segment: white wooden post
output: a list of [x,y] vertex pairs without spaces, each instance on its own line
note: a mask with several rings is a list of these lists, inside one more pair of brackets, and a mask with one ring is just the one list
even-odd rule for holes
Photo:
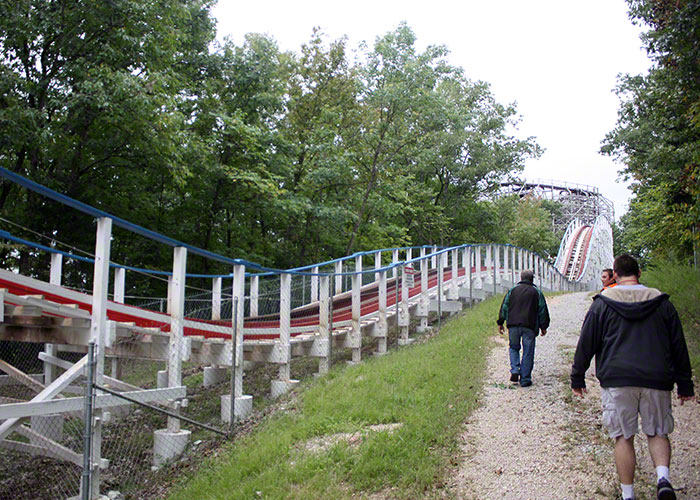
[[401,289],[400,304],[398,320],[398,325],[400,328],[400,332],[398,341],[399,345],[405,345],[409,343],[409,327],[410,321],[408,301],[409,290],[406,279],[407,269],[405,265],[401,267],[402,274],[401,277]]
[[517,270],[518,278],[523,269],[524,269],[523,264],[523,249],[519,247],[518,252],[518,266]]
[[406,249],[405,254],[405,260],[407,261],[411,261],[412,259],[412,247],[411,249],[410,247]]
[[[112,218],[102,217],[97,220],[96,246],[94,264],[93,289],[90,338],[95,344],[94,352],[96,357],[95,376],[95,382],[99,385],[104,385],[104,366],[106,342],[108,290],[109,286],[109,268],[111,241]],[[95,465],[101,463],[102,410],[97,410],[94,414],[95,418],[93,423],[92,452],[93,466],[92,493],[95,497],[99,491],[100,469]]]
[[338,294],[342,293],[343,289],[343,278],[342,274],[343,270],[343,261],[337,261],[335,264],[335,287],[334,294]]
[[[184,314],[187,249],[183,247],[174,247],[171,311],[171,328],[169,338],[168,373],[168,387],[177,387],[181,385],[182,379],[181,371],[184,345]],[[180,428],[180,422],[178,418],[168,417],[168,432],[178,432]],[[179,414],[179,403],[176,403],[175,412]]]
[[510,256],[511,246],[504,246],[503,249],[504,253],[503,258],[503,279],[511,283],[512,284],[510,269]]
[[455,249],[450,252],[451,254],[451,276],[450,285],[448,293],[448,300],[459,300],[458,279],[458,251],[459,250]]
[[[231,362],[235,367],[233,380],[234,410],[234,421],[243,419],[252,412],[252,396],[243,394],[244,353],[243,349],[244,339],[244,313],[245,283],[245,265],[233,265],[232,302],[232,333],[235,329],[236,334],[235,351],[233,347],[233,335],[231,339]],[[231,394],[221,395],[221,414],[223,422],[231,422]]]
[[[392,264],[397,264],[399,260],[399,250],[397,249],[393,249],[392,252]],[[392,277],[397,278],[398,274],[398,268],[393,266],[392,271]]]
[[110,243],[111,237],[112,219],[104,217],[97,220],[97,237],[95,255],[93,285],[93,299],[91,319],[91,338],[96,344],[97,363],[96,380],[97,384],[102,385],[104,372],[104,358],[107,323],[107,310],[109,275]]
[[277,355],[277,362],[279,363],[278,380],[273,380],[271,384],[271,394],[274,399],[289,391],[292,387],[298,383],[298,380],[292,380],[290,371],[291,353],[291,275],[286,273],[280,274],[280,319],[279,338],[276,345]]
[[469,246],[466,250],[465,255],[466,253],[466,261],[467,265],[466,266],[467,270],[466,272],[467,282],[469,289],[469,303],[471,308],[473,301],[473,285],[472,276],[473,278],[472,269],[472,263],[473,247]]
[[[329,286],[330,280],[329,276],[320,276],[319,285],[319,329],[318,338],[327,342],[329,338]],[[328,373],[329,369],[329,356],[328,358],[329,349],[325,348],[323,351],[325,355],[319,357],[319,362],[318,373],[321,375]]]
[[356,256],[355,261],[355,274],[352,275],[352,303],[351,307],[352,329],[350,336],[350,346],[352,349],[352,362],[357,363],[361,361],[361,310],[362,260],[362,256]]
[[440,293],[438,294],[437,298],[439,302],[444,301],[445,285],[444,287],[444,269],[446,262],[446,253],[442,252],[438,257],[438,289]]
[[387,335],[388,331],[387,312],[387,272],[384,270],[379,272],[378,299],[378,311],[379,319],[376,329],[377,327],[378,340],[376,354],[379,355],[385,354],[387,350]]
[[477,245],[475,255],[475,264],[474,262],[475,267],[474,288],[479,289],[479,290],[483,288],[482,273],[482,262],[481,249],[481,245]]
[[[222,293],[222,277],[216,277],[212,279],[212,311],[211,315],[213,320],[221,320]],[[204,367],[203,372],[203,386],[208,387],[222,382],[226,377],[226,372],[225,368],[214,365]]]
[[486,269],[486,276],[484,280],[484,284],[489,285],[493,285],[493,275],[492,270],[493,262],[492,249],[492,245],[488,244],[486,247],[485,265]]
[[319,298],[319,275],[318,277],[319,267],[315,265],[312,269],[313,276],[311,276],[311,296],[310,303],[318,302]]
[[429,304],[430,306],[429,297],[429,272],[428,274],[429,261],[425,258],[426,250],[423,246],[420,250],[421,293],[420,301],[417,310],[417,315],[420,320],[420,324],[418,327],[419,331],[425,331],[428,326]]
[[[169,339],[168,364],[168,387],[178,387],[182,385],[181,366],[185,348],[184,335],[184,315],[187,249],[183,247],[174,247],[173,270],[169,296],[171,320],[171,327]],[[166,429],[156,430],[154,434],[153,457],[153,463],[157,466],[180,455],[184,450],[189,439],[191,431],[180,428],[180,422],[178,418],[169,415]],[[180,414],[181,401],[176,400],[172,402],[171,410],[176,416]]]
[[259,275],[251,275],[250,280],[250,317],[257,317],[259,314]]
[[433,269],[437,268],[437,258],[436,254],[437,250],[437,246],[435,245],[434,245],[431,250],[432,255],[431,260],[431,265]]
[[[114,284],[113,289],[114,297],[114,302],[123,304],[125,301],[125,288],[126,270],[123,268],[115,268],[114,273]],[[112,378],[120,379],[122,378],[121,361],[119,357],[111,357],[111,374]]]
[[[375,263],[374,265],[375,269],[380,269],[382,266],[382,258],[381,251],[377,251],[374,255],[375,259]],[[376,271],[375,276],[375,281],[379,281],[380,277],[380,273]]]
[[212,320],[221,320],[222,291],[222,277],[215,277],[212,281]]
[[[50,282],[53,285],[60,286],[62,281],[62,259],[63,255],[58,253],[51,253]],[[43,362],[44,385],[49,385],[55,380],[55,366],[51,363]],[[55,357],[57,353],[56,344],[46,343],[44,349],[44,351],[47,355]]]
[[497,284],[500,285],[502,284],[502,275],[501,277],[502,270],[501,249],[501,245],[497,244],[494,244],[494,276]]
[[463,281],[463,285],[464,287],[467,283],[468,278],[470,274],[468,269],[470,266],[468,250],[468,247],[461,248],[462,252],[462,268],[463,268],[465,272]]

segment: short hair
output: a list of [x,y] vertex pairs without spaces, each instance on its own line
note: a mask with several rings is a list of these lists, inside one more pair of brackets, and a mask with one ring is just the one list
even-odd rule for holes
[[629,254],[622,254],[615,258],[613,266],[614,271],[619,277],[634,276],[639,276],[640,270],[637,260]]
[[602,270],[601,274],[607,272],[610,277],[614,276],[613,275],[613,269],[609,268],[606,268]]
[[521,281],[526,281],[532,283],[534,280],[534,272],[531,270],[523,270],[521,273]]

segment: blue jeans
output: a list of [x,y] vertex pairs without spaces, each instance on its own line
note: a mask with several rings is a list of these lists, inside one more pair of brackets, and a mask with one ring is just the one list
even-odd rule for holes
[[[532,381],[531,376],[534,362],[535,344],[536,332],[526,327],[515,326],[508,329],[509,333],[509,353],[511,369],[511,374],[520,374],[520,384],[530,385]],[[520,356],[521,342],[523,350],[522,357],[522,361]]]

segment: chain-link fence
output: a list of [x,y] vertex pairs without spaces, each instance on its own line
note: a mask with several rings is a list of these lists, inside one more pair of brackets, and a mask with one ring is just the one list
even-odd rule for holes
[[[70,498],[79,494],[82,470],[83,450],[83,412],[78,406],[76,411],[35,415],[28,418],[18,419],[11,418],[2,421],[0,433],[3,448],[0,452],[0,499],[34,500],[39,499]],[[45,345],[37,343],[1,341],[0,349],[0,405],[30,401],[43,389],[44,373],[39,354],[44,353]],[[63,391],[64,398],[80,397],[84,393],[86,378],[78,375]],[[60,358],[69,363],[82,357],[72,353],[62,353]],[[57,368],[52,375],[58,378],[65,371]],[[10,429],[5,436],[3,429]]]

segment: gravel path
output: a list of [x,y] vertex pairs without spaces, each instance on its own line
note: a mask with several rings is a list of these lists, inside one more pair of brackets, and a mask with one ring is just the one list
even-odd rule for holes
[[[620,494],[612,453],[613,443],[601,427],[600,390],[592,368],[587,373],[588,394],[584,400],[572,399],[568,376],[580,328],[591,301],[589,293],[575,293],[548,298],[552,324],[546,336],[537,338],[532,387],[522,388],[509,382],[509,366],[507,350],[507,334],[496,338],[494,348],[489,355],[487,379],[482,397],[483,406],[469,418],[464,436],[462,464],[448,488],[455,497],[465,499],[611,499]],[[700,406],[694,403],[681,406],[674,400],[675,431],[672,436],[673,448],[671,479],[681,499],[700,499]],[[644,436],[636,436],[638,469],[635,483],[638,500],[655,498],[655,473],[649,457]]]

